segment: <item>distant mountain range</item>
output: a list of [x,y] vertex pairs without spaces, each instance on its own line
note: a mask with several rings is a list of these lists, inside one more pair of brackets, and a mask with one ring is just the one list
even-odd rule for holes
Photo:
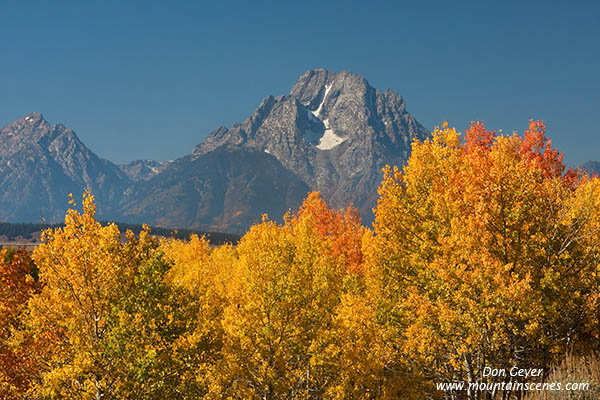
[[408,158],[412,140],[428,138],[430,133],[407,112],[403,98],[391,90],[381,92],[369,85],[365,78],[347,71],[333,72],[320,69],[306,71],[292,88],[289,95],[265,98],[254,114],[240,124],[216,129],[188,155],[171,162],[140,160],[119,166],[98,157],[81,142],[73,131],[60,124],[52,126],[38,113],[32,113],[0,130],[0,221],[25,222],[58,222],[64,218],[69,192],[78,195],[88,187],[96,197],[99,218],[160,226],[242,233],[265,213],[279,220],[288,209],[296,209],[309,191],[318,190],[332,207],[341,208],[353,202],[367,222],[371,221],[384,164],[403,165]]

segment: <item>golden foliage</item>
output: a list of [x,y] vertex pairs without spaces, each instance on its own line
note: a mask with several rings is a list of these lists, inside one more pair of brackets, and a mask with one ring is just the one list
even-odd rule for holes
[[568,346],[589,346],[588,303],[596,298],[593,275],[596,270],[600,186],[597,180],[578,177],[573,171],[563,175],[562,158],[545,137],[543,123],[532,122],[525,135],[497,136],[479,123],[472,125],[463,141],[455,129],[445,126],[436,129],[431,140],[413,143],[413,153],[403,173],[396,169],[386,169],[376,213],[374,246],[367,256],[367,263],[378,269],[383,293],[381,300],[387,324],[396,328],[403,338],[397,344],[413,365],[419,365],[430,381],[446,381],[485,382],[482,372],[484,367],[509,368],[514,365],[543,368]]
[[164,282],[169,268],[155,242],[145,229],[137,240],[129,231],[126,243],[121,243],[118,228],[113,223],[103,227],[95,219],[95,206],[93,197],[88,193],[83,197],[83,213],[70,209],[65,220],[65,227],[44,232],[44,242],[34,250],[33,257],[40,272],[41,292],[33,296],[29,304],[30,312],[26,321],[36,343],[43,347],[40,358],[43,365],[40,378],[33,387],[32,396],[50,398],[178,398],[182,383],[187,385],[187,390],[195,391],[194,382],[185,382],[188,367],[184,360],[179,360],[174,347],[196,311],[196,306],[187,302],[183,291],[174,290]]
[[36,358],[36,349],[28,338],[22,334],[22,319],[29,299],[38,289],[39,285],[34,279],[35,267],[28,253],[23,249],[14,250],[0,249],[0,388],[1,398],[8,400],[13,399],[22,399],[39,368]]
[[[495,394],[475,391],[468,394],[436,391],[435,383],[455,381],[495,383],[501,378],[483,376],[483,368],[547,368],[568,350],[576,354],[598,349],[600,341],[600,180],[566,169],[539,121],[532,121],[523,135],[497,135],[476,122],[463,135],[445,123],[425,142],[414,141],[411,157],[403,170],[388,166],[384,170],[373,230],[363,227],[356,209],[331,210],[317,193],[310,193],[296,214],[288,213],[280,225],[265,217],[245,234],[237,246],[211,247],[205,237],[191,236],[188,240],[154,239],[146,228],[137,238],[129,231],[123,241],[115,224],[103,226],[96,221],[93,197],[85,193],[81,212],[69,209],[64,227],[47,231],[30,259],[26,252],[0,252],[0,398],[163,399],[355,399],[492,398]],[[504,392],[504,399],[521,394]]]

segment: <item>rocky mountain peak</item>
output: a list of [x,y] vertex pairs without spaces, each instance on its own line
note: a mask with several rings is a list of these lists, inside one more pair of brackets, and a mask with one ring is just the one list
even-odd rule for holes
[[41,113],[30,113],[25,116],[7,125],[0,130],[0,216],[0,220],[17,221],[35,221],[42,217],[50,221],[60,220],[64,215],[68,193],[80,194],[86,189],[91,189],[100,204],[99,213],[106,215],[116,208],[119,197],[129,183],[129,179],[118,167],[106,160],[100,159],[79,140],[74,131],[61,124],[53,125],[46,121]]
[[327,98],[336,98],[340,96],[345,97],[351,97],[357,99],[366,96],[369,91],[373,89],[364,77],[345,70],[340,72],[334,72],[322,69],[316,69],[305,72],[293,86],[289,94],[296,98],[303,104],[314,112],[321,104],[323,106],[321,111],[325,114],[327,110],[327,105],[331,103]]
[[29,113],[18,121],[22,121],[33,125],[34,124],[40,123],[41,121],[45,121],[43,115],[40,113],[36,112],[33,112]]
[[9,124],[0,130],[0,134],[4,136],[17,136],[25,138],[44,136],[53,131],[52,127],[43,117],[42,113],[29,113],[23,117]]
[[312,109],[316,109],[321,100],[323,99],[326,85],[331,85],[332,82],[338,74],[333,72],[322,69],[307,70],[293,86],[290,92],[290,95],[297,98],[301,102]]
[[79,140],[74,132],[66,127],[62,124],[51,125],[48,121],[46,121],[41,113],[33,112],[7,125],[0,130],[0,136],[2,139],[0,142],[0,147],[8,148],[14,150],[19,147],[26,146],[30,144],[38,144],[44,148],[48,148],[53,143],[58,140],[63,143],[70,142],[79,142]]
[[293,86],[288,96],[266,97],[254,113],[241,124],[235,124],[229,129],[221,127],[209,134],[205,141],[194,148],[194,156],[199,157],[220,148],[260,151],[273,156],[288,169],[298,175],[311,189],[321,191],[334,207],[342,207],[352,202],[360,207],[364,206],[365,214],[369,214],[373,204],[372,199],[381,178],[381,168],[386,164],[402,164],[408,157],[411,143],[414,138],[424,139],[430,133],[408,113],[402,96],[390,90],[382,92],[372,87],[365,78],[349,71],[334,72],[323,69],[313,69],[305,72]]

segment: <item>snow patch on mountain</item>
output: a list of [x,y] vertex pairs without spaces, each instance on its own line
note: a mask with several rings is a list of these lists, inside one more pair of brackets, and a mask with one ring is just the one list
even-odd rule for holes
[[321,102],[318,107],[315,111],[311,111],[314,116],[318,118],[320,118],[320,114],[328,94],[332,86],[332,84],[326,84],[325,87],[325,93]]
[[337,146],[346,140],[346,138],[343,138],[335,134],[335,133],[329,126],[329,119],[325,119],[323,122],[326,128],[324,133],[316,147],[321,150],[329,150]]

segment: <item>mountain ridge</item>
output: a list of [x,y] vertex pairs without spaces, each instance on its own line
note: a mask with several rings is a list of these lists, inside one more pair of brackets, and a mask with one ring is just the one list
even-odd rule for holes
[[[251,116],[229,127],[217,127],[188,154],[170,162],[138,160],[119,166],[98,157],[79,140],[74,132],[61,124],[49,125],[40,113],[32,113],[3,128],[0,134],[0,196],[21,192],[30,204],[25,209],[36,209],[54,218],[64,214],[67,192],[78,193],[89,187],[97,198],[100,215],[126,222],[142,222],[155,225],[242,233],[265,213],[279,221],[287,210],[297,208],[308,191],[318,190],[333,208],[342,208],[351,203],[356,206],[367,223],[371,221],[383,168],[386,164],[401,165],[408,159],[412,140],[429,138],[430,133],[407,111],[403,97],[389,89],[383,92],[372,87],[365,78],[347,71],[336,72],[317,69],[305,71],[286,95],[266,96]],[[31,213],[11,211],[4,203],[0,207],[0,219],[29,218],[18,222],[37,221]],[[32,170],[31,180],[5,173],[13,159],[19,159],[25,170]],[[41,187],[49,193],[34,204],[32,192]]]

